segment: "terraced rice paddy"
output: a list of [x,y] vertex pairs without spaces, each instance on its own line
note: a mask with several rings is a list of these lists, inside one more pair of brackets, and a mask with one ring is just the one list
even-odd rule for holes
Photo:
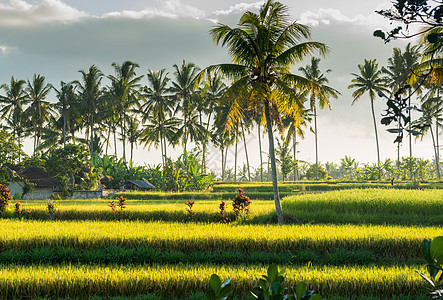
[[[46,203],[41,201],[21,202],[31,213],[17,217],[10,211],[2,217],[0,236],[0,299],[49,298],[140,297],[147,299],[205,299],[204,295],[210,275],[216,272],[223,280],[234,276],[233,283],[237,299],[247,299],[251,288],[266,271],[268,264],[275,263],[287,269],[287,284],[292,285],[302,280],[328,299],[338,299],[376,297],[372,299],[391,299],[404,294],[404,299],[416,299],[424,293],[419,288],[425,284],[415,271],[423,269],[420,254],[420,244],[423,239],[443,235],[443,193],[438,190],[404,190],[358,189],[317,193],[296,194],[283,200],[284,213],[303,220],[304,225],[287,224],[283,226],[273,225],[273,201],[252,198],[251,215],[238,222],[222,223],[218,210],[221,199],[209,193],[197,193],[194,207],[195,215],[191,219],[185,208],[189,196],[155,193],[137,194],[136,199],[128,199],[128,207],[120,214],[114,214],[108,206],[108,200],[100,199],[59,201],[55,221],[51,222],[46,211]],[[235,219],[230,202],[226,201],[230,218]]]

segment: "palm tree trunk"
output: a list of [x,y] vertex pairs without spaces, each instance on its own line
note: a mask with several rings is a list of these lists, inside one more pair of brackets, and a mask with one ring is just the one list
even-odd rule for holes
[[108,150],[110,141],[111,131],[111,126],[108,131],[107,141],[106,146],[105,155],[108,155]]
[[224,148],[221,148],[221,154],[222,162],[221,169],[222,167],[221,173],[222,171],[221,177],[222,175],[222,181],[224,181]]
[[208,116],[208,122],[206,128],[206,132],[204,133],[203,150],[203,169],[206,174],[206,154],[205,156],[207,143],[209,128],[210,122],[212,111]]
[[226,172],[227,158],[228,151],[229,147],[225,147],[225,151],[224,162],[224,172]]
[[164,157],[166,163],[167,153],[167,140],[165,135],[163,139],[164,153]]
[[121,128],[122,136],[122,144],[123,156],[123,160],[126,161],[126,155],[125,138],[125,119],[123,115],[123,123]]
[[234,180],[236,183],[237,179],[237,158],[238,142],[238,121],[236,125],[235,140],[235,151],[234,168]]
[[93,116],[91,112],[90,119],[90,147],[91,157],[94,152],[93,145],[94,134],[93,129]]
[[267,129],[268,133],[269,145],[269,154],[271,161],[272,182],[273,186],[274,199],[277,216],[278,224],[282,225],[284,223],[283,214],[281,206],[278,187],[277,178],[277,173],[275,157],[274,145],[272,125],[271,117],[270,112],[269,102],[266,100],[264,103],[265,109],[265,113]]
[[164,171],[165,163],[164,148],[163,142],[164,143],[163,137],[161,137],[160,140],[161,145],[159,146],[161,146],[161,150],[162,162],[163,169]]
[[260,165],[260,181],[263,182],[263,167],[262,152],[261,137],[260,128],[261,126],[258,122],[258,135],[259,147]]
[[65,147],[66,143],[66,117],[64,112],[63,114],[63,147]]
[[184,150],[185,154],[187,150],[187,118],[188,117],[184,116]]
[[[295,163],[297,161],[296,156],[296,132],[293,135],[293,155]],[[298,180],[297,179],[297,168],[298,167],[294,168],[293,175],[294,181]],[[297,132],[297,129],[295,129],[296,130]]]
[[314,117],[315,135],[315,145],[316,163],[316,180],[318,180],[318,138],[317,123],[317,119],[316,106],[314,106]]
[[[412,136],[413,135],[409,134],[409,155],[412,159]],[[408,107],[411,107],[411,90],[409,90],[408,103]],[[410,108],[408,114],[409,120],[413,120],[411,118],[411,110]]]
[[249,159],[248,157],[247,146],[245,137],[244,126],[242,121],[241,123],[243,138],[244,145],[246,158],[248,171],[248,178],[249,182],[251,181],[250,168]]
[[432,139],[434,151],[436,165],[437,175],[440,180],[439,164],[438,159],[438,154],[436,145],[436,141],[433,133],[432,126],[430,126],[430,132]]
[[377,163],[378,173],[378,180],[381,180],[380,162],[380,158],[379,145],[377,129],[375,114],[374,109],[374,105],[372,99],[371,102],[371,108],[373,120],[375,133],[376,143],[377,153],[378,165]]
[[440,171],[440,167],[439,156],[440,158],[439,151],[439,141],[438,124],[438,118],[436,121],[436,135],[435,133],[436,139],[436,151],[437,157],[436,155],[437,170],[438,178],[440,181],[441,177]]
[[114,126],[113,130],[113,134],[114,146],[114,154],[116,158],[117,156],[117,142],[116,133],[116,129]]

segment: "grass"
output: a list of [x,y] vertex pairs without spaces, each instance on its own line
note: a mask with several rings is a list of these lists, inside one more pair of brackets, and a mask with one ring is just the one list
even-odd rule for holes
[[309,194],[297,196],[291,196],[284,199],[282,206],[284,211],[288,214],[296,216],[306,222],[313,223],[323,223],[344,224],[348,223],[359,224],[387,224],[410,225],[441,225],[443,218],[443,190],[400,190],[392,189],[388,190],[384,189],[351,189],[353,190],[332,191],[319,194]]
[[[252,299],[248,295],[251,288],[265,272],[269,264],[275,263],[287,269],[287,286],[303,280],[327,299],[339,300],[348,299],[376,300],[389,299],[407,300],[420,298],[424,282],[414,271],[421,270],[420,245],[424,238],[430,239],[443,233],[442,222],[443,190],[407,190],[409,182],[404,184],[403,190],[388,189],[388,183],[369,183],[362,189],[349,189],[363,184],[358,182],[343,182],[327,183],[311,182],[281,184],[282,193],[293,194],[282,201],[284,211],[288,216],[300,218],[306,224],[277,226],[270,224],[275,217],[273,201],[262,200],[273,193],[268,184],[215,184],[213,192],[195,193],[128,193],[127,207],[122,214],[114,214],[109,207],[109,199],[60,200],[54,222],[50,222],[45,201],[22,201],[22,209],[30,209],[31,213],[17,218],[12,212],[14,201],[11,202],[10,211],[2,215],[0,235],[0,298],[22,298],[134,299],[205,299],[204,292],[211,274],[217,273],[223,280],[232,276],[237,299]],[[231,202],[237,187],[242,187],[252,201],[250,218],[227,224],[222,224],[217,206],[225,199],[228,213],[234,220]],[[185,204],[188,199],[195,200],[194,217],[190,220]],[[340,191],[319,192],[333,187]],[[437,186],[433,181],[425,184]],[[374,189],[378,184],[384,188]]]
[[[356,189],[378,188],[391,189],[416,189],[415,184],[411,181],[395,181],[393,186],[390,181],[376,181],[372,182],[368,181],[352,181],[348,180],[332,181],[305,181],[288,181],[279,183],[279,191],[284,193],[315,192],[322,192],[335,190]],[[262,183],[256,182],[252,183],[240,182],[236,183],[226,182],[215,183],[213,187],[213,191],[218,193],[229,192],[233,192],[239,187],[243,188],[248,195],[248,192],[273,193],[271,181]],[[443,182],[437,181],[421,181],[420,184],[424,189],[443,189]]]
[[321,253],[308,249],[291,252],[287,251],[278,253],[260,252],[240,252],[236,250],[216,251],[202,251],[184,252],[176,250],[161,250],[145,246],[129,247],[123,247],[114,245],[95,249],[82,249],[71,247],[39,247],[28,249],[12,249],[3,251],[0,255],[0,264],[11,264],[72,263],[79,263],[91,265],[96,264],[141,264],[162,263],[166,264],[179,263],[199,264],[204,263],[209,263],[223,265],[250,264],[258,264],[267,265],[271,264],[290,265],[303,265],[307,264],[319,266],[324,265],[372,265],[377,266],[410,265],[419,265],[423,262],[419,259],[402,260],[398,258],[381,258],[367,250],[353,250],[339,249],[326,253]]
[[[59,201],[57,205],[58,210],[55,214],[55,220],[99,220],[103,221],[124,220],[133,220],[156,221],[160,220],[172,222],[186,222],[190,221],[189,214],[186,210],[186,200],[127,200],[127,206],[121,214],[114,214],[109,206],[109,200],[99,199],[91,200],[68,200]],[[221,218],[219,212],[219,205],[222,200],[197,200],[193,208],[196,214],[192,217],[192,221],[199,222],[221,222]],[[48,220],[47,205],[47,201],[32,201],[26,202],[22,201],[22,205],[23,209],[29,209],[30,213],[23,212],[21,217],[26,219],[43,220]],[[250,217],[252,219],[261,215],[267,215],[273,211],[274,205],[272,201],[254,200],[251,205]],[[229,216],[231,221],[236,219],[232,208],[232,201],[226,201],[226,212]],[[8,215],[2,217],[17,218],[11,210]],[[12,208],[14,204],[12,202],[10,206]]]
[[[63,265],[37,265],[23,266],[11,265],[0,265],[0,289],[4,298],[25,298],[46,297],[55,298],[64,297],[87,298],[95,295],[105,297],[125,296],[130,297],[142,294],[154,294],[159,296],[180,299],[188,297],[193,293],[205,291],[211,274],[217,273],[223,280],[233,276],[233,285],[235,293],[240,296],[247,295],[252,286],[258,283],[258,279],[266,273],[266,267],[254,265],[221,266],[209,264],[191,265],[187,264],[115,265],[95,265],[91,266],[74,264]],[[294,285],[301,280],[308,283],[310,287],[321,293],[326,298],[333,295],[338,296],[368,296],[389,297],[402,294],[417,295],[422,284],[421,279],[414,273],[417,268],[405,266],[401,267],[311,267],[287,267],[287,278],[285,282],[289,286]]]
[[[232,200],[237,193],[235,187],[224,192],[207,191],[205,192],[179,192],[175,193],[155,192],[119,192],[114,195],[116,197],[122,196],[128,199],[137,200],[162,200],[164,201],[179,200]],[[271,190],[262,192],[258,191],[248,191],[247,196],[253,199],[260,200],[273,200],[273,192],[271,187]],[[299,191],[290,191],[284,192],[282,191],[280,196],[283,197],[297,193]]]
[[301,226],[293,225],[280,226],[274,225],[250,225],[210,223],[184,223],[129,221],[110,222],[100,221],[66,221],[52,222],[8,220],[2,220],[3,229],[0,233],[0,251],[15,249],[29,249],[41,247],[74,247],[78,249],[93,249],[111,246],[132,247],[145,246],[164,251],[175,250],[187,253],[195,251],[216,251],[263,252],[276,253],[289,251],[294,252],[301,250],[308,249],[321,253],[325,253],[341,249],[353,251],[358,250],[367,250],[380,257],[398,257],[403,259],[416,258],[420,256],[419,250],[422,238],[432,238],[442,233],[442,227],[361,226],[353,225],[305,225]]

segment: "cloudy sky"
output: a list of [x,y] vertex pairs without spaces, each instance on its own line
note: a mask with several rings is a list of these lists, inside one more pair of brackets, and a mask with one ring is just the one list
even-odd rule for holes
[[[184,59],[203,68],[209,65],[228,61],[226,49],[216,46],[209,37],[208,30],[218,21],[234,27],[245,10],[256,10],[263,3],[249,0],[98,0],[27,0],[0,0],[0,83],[8,82],[11,76],[26,79],[37,73],[46,76],[48,81],[58,87],[60,81],[69,81],[79,79],[79,71],[95,64],[106,74],[112,74],[111,63],[132,60],[140,65],[139,74],[146,74],[149,69],[155,70],[165,68],[172,74],[172,65],[180,63]],[[405,47],[405,41],[398,41],[386,45],[379,39],[372,37],[372,31],[381,28],[389,28],[389,22],[373,12],[378,9],[390,7],[389,1],[342,0],[338,1],[324,0],[309,1],[293,0],[282,0],[290,9],[293,19],[312,27],[312,40],[326,43],[331,49],[329,55],[321,60],[321,70],[333,69],[328,75],[330,85],[341,92],[340,98],[332,101],[332,110],[320,111],[318,115],[320,162],[332,161],[338,163],[346,154],[363,163],[376,161],[374,134],[368,97],[364,97],[351,107],[351,92],[347,88],[352,78],[350,73],[358,71],[357,66],[365,59],[375,59],[383,66],[392,54],[392,47]],[[381,159],[396,158],[395,146],[392,142],[396,138],[380,125]],[[299,146],[299,158],[311,162],[315,162],[313,135],[309,133]],[[152,164],[160,162],[159,150],[138,148],[135,159],[139,164]],[[432,145],[430,139],[426,138],[421,142],[414,143],[414,155],[431,159]],[[248,143],[254,165],[258,163],[256,131],[249,134]],[[379,120],[385,104],[382,99],[377,99],[376,109]],[[212,153],[211,162],[213,168],[219,168],[219,153]],[[298,73],[298,68],[305,65],[307,61],[294,67],[293,72]],[[405,144],[401,155],[407,155],[407,149]],[[55,95],[51,93],[50,100],[55,102]],[[240,155],[243,162],[243,151]]]

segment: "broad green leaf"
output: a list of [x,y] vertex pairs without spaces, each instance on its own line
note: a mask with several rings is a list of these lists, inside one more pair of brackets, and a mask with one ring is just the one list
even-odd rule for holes
[[322,298],[320,294],[316,294],[312,296],[311,296],[309,300],[321,300]]
[[424,239],[421,246],[421,250],[423,258],[429,263],[432,263],[432,258],[430,253],[430,249],[431,241]]
[[305,283],[304,282],[300,282],[297,286],[296,288],[296,292],[297,298],[301,299],[304,295],[306,293],[307,287]]
[[273,283],[270,289],[271,291],[271,295],[280,295],[282,290],[283,290],[283,288],[280,282],[277,282]]
[[221,281],[218,275],[214,274],[213,274],[210,279],[209,284],[210,288],[214,291],[215,295],[218,295],[221,289]]
[[278,275],[278,269],[277,265],[273,264],[271,264],[268,269],[267,271],[268,277],[268,281],[273,282],[274,282]]
[[442,255],[443,257],[443,236],[438,236],[433,239],[430,245],[430,254],[432,259],[435,260],[439,259]]

